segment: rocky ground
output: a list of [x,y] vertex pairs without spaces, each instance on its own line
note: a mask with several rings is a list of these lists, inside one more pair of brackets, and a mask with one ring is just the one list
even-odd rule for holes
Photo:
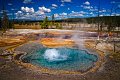
[[[43,74],[38,72],[32,71],[27,69],[22,66],[20,66],[15,63],[13,62],[15,61],[9,61],[1,57],[0,58],[0,80],[120,80],[120,55],[118,58],[118,54],[112,55],[114,57],[112,58],[107,57],[107,61],[106,62],[98,71],[93,73],[89,73],[85,75],[57,75]],[[117,57],[115,56],[117,55]]]
[[[0,56],[0,80],[120,80],[120,53],[112,53],[107,55],[106,56],[106,62],[95,72],[91,72],[84,75],[66,75],[62,74],[58,75],[56,73],[56,75],[41,73],[36,71],[30,70],[27,68],[23,66],[19,65],[14,62],[15,61],[8,58],[5,56]],[[21,51],[26,52],[28,53],[33,52],[41,47],[44,47],[40,45],[37,44],[39,43],[33,42],[30,44],[28,43],[24,44],[27,46],[22,47],[22,45],[15,49],[15,51]],[[101,46],[99,43],[98,46],[95,48],[101,47]],[[34,49],[34,50],[31,49],[35,48]],[[94,44],[93,46],[95,46]]]
[[[120,78],[120,54],[118,53],[114,53],[116,54],[110,54],[106,56],[106,61],[100,68],[100,69],[95,72],[91,73],[93,72],[88,73],[84,75],[63,75],[65,74],[57,75],[56,73],[56,75],[41,73],[33,70],[29,70],[29,69],[15,63],[14,60],[10,60],[6,58],[0,57],[0,80],[119,80]],[[31,42],[24,44],[24,48],[23,46],[20,46],[14,50],[17,51],[26,51],[28,53],[34,49],[31,48],[38,49],[40,48],[38,47],[42,47],[44,46],[37,44],[39,43],[34,42]]]

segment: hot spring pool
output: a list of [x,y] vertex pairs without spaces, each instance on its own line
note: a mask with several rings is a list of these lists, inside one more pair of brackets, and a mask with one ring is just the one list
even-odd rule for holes
[[39,67],[44,67],[50,69],[60,70],[75,71],[84,71],[88,70],[93,67],[95,62],[98,60],[97,56],[93,54],[89,54],[86,50],[82,50],[69,48],[43,48],[39,50],[34,53],[30,54],[28,54],[22,57],[22,59],[24,62],[28,62],[34,65],[41,66]]

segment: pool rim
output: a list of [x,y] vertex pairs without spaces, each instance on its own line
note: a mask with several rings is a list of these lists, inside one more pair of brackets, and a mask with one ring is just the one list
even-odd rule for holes
[[[85,52],[85,54],[92,55],[96,57],[96,60],[95,61],[92,61],[93,65],[86,69],[86,70],[75,70],[73,69],[73,70],[71,70],[72,71],[76,72],[76,71],[79,71],[83,73],[83,72],[86,72],[89,71],[89,69],[93,68],[95,66],[95,63],[98,61],[99,57],[98,55],[87,50],[87,49],[69,48],[69,47],[57,47],[57,48],[48,48],[48,47],[45,47],[41,49],[45,49],[46,51],[47,49],[62,49],[65,48],[65,49],[80,50],[80,51],[84,51]],[[34,64],[35,63],[27,62],[24,60],[24,58],[26,55],[29,55],[29,53],[28,54],[26,54],[20,57],[20,59],[22,62],[30,63],[35,66],[44,67],[45,69],[52,69],[52,70],[64,70],[64,71],[70,71],[70,70],[64,70],[64,69],[54,69],[54,68],[49,68],[50,67],[40,66],[40,65],[37,65],[37,63]],[[40,50],[35,51],[36,52],[30,53],[30,54],[36,54],[38,51],[40,51]],[[44,53],[43,53],[44,54]],[[84,53],[83,53],[84,54]]]
[[[22,62],[21,57],[27,54],[30,54],[25,52],[23,55],[22,54],[19,58],[19,60],[14,59],[16,60],[15,61],[16,63],[25,67],[29,69],[35,71],[33,70],[37,71],[36,70],[40,72],[41,73],[54,74],[71,74],[78,75],[82,75],[86,74],[90,72],[94,72],[97,71],[102,64],[103,63],[105,62],[105,58],[103,57],[105,57],[104,52],[101,51],[94,48],[92,49],[95,49],[98,56],[97,55],[98,60],[93,64],[96,66],[94,66],[89,70],[85,72],[72,71],[58,70],[48,69],[44,67],[37,66],[30,63],[26,63]],[[88,51],[88,49],[86,50]],[[14,57],[16,57],[15,55]],[[90,52],[88,52],[88,53],[89,53]]]

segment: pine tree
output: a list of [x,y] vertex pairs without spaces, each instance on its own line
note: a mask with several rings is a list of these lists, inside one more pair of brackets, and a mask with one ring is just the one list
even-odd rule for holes
[[52,22],[54,26],[54,22],[55,18],[53,13],[52,18]]
[[3,17],[1,21],[2,25],[1,23],[1,26],[4,34],[7,30],[8,28],[9,30],[9,19],[6,12],[4,10],[3,13]]
[[44,29],[48,29],[48,17],[46,17],[43,21],[42,25],[41,23],[41,28]]

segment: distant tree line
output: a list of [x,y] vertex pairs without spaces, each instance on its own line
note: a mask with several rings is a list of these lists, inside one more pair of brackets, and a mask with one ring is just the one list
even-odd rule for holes
[[37,25],[39,24],[41,29],[62,29],[62,26],[61,21],[55,20],[54,15],[51,16],[52,18],[50,21],[47,16],[43,19],[45,20],[14,20],[14,24],[25,25],[34,25],[32,24]]
[[55,22],[54,17],[54,16],[52,16],[52,21],[49,21],[47,16],[43,21],[44,22],[40,22],[41,28],[44,29],[52,28],[53,30],[53,28],[58,29],[62,29],[62,27],[61,23],[57,22]]
[[[102,16],[104,17],[99,17],[100,26],[100,30],[103,30],[101,29],[105,26],[103,25],[107,26],[107,30],[110,31],[114,31],[116,27],[117,28],[119,29],[120,27],[120,16]],[[94,23],[94,24],[98,23],[98,17],[93,17],[89,18],[86,18],[86,19],[89,24]],[[119,31],[119,30],[118,29],[118,31]]]
[[[48,16],[47,18],[46,16],[44,20],[32,21],[34,20],[14,20],[14,24],[24,25],[28,24],[26,25],[31,25],[33,23],[36,25],[38,25],[39,22],[39,26],[40,25],[42,29],[55,28],[60,29],[62,28],[62,24],[61,23],[63,22],[72,23],[76,22],[74,23],[78,22],[92,24],[97,24],[98,22],[98,17],[83,18],[71,18],[59,20],[55,20],[54,15],[50,16],[53,18],[50,20],[48,20]],[[104,26],[108,27],[107,28],[107,31],[110,32],[110,31],[114,31],[116,27],[119,29],[120,29],[120,16],[102,16],[104,17],[99,17],[100,27],[100,31],[103,31]],[[0,28],[2,29],[6,29],[13,28],[12,20],[11,22],[8,17],[4,12],[4,15],[0,22],[0,26],[1,24]]]

